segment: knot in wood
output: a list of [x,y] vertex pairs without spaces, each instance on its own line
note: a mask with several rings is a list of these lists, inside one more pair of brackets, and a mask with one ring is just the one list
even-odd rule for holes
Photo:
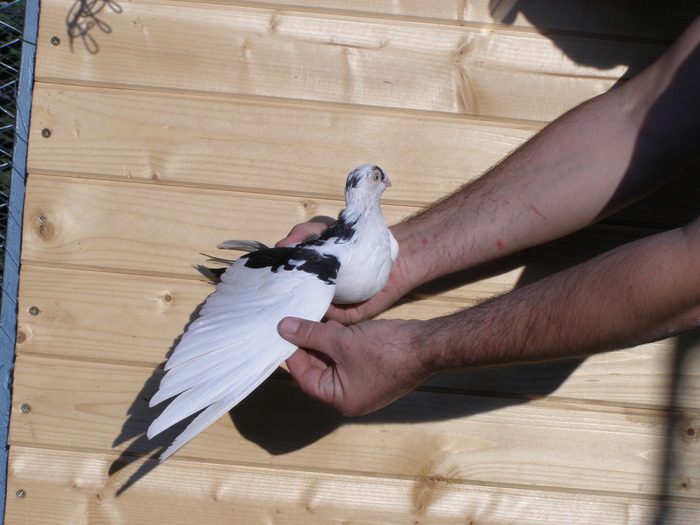
[[53,222],[49,220],[45,214],[40,214],[37,219],[38,224],[36,229],[39,236],[43,241],[48,242],[54,240],[57,235],[57,230]]
[[24,328],[19,328],[17,332],[16,339],[16,344],[18,345],[22,345],[27,342],[29,338],[29,334],[27,332]]

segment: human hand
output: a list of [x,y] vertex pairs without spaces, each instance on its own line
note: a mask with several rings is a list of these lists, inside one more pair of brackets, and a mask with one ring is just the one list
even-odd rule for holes
[[276,242],[274,247],[282,247],[301,242],[313,236],[320,236],[330,225],[324,218],[324,222],[315,222],[317,221],[301,223],[294,226],[287,235],[286,237]]
[[[383,289],[374,296],[364,302],[353,304],[331,305],[326,315],[330,319],[346,324],[353,324],[370,318],[384,311],[412,289],[415,286],[410,284],[410,277],[411,273],[409,269],[408,257],[400,248],[398,259],[392,268],[387,282]],[[328,224],[320,222],[306,222],[294,226],[287,236],[276,243],[275,248],[301,242],[314,235],[320,235],[328,228]]]
[[389,320],[367,321],[347,327],[336,322],[320,323],[293,318],[284,318],[278,326],[280,335],[300,348],[287,360],[289,371],[304,392],[328,404],[347,416],[361,415],[379,409],[411,391],[431,375],[414,343],[414,330],[421,321]]

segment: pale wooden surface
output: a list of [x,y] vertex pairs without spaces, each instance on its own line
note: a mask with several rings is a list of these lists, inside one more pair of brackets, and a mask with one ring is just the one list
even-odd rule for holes
[[[341,207],[344,176],[355,165],[373,161],[387,170],[395,184],[385,195],[384,213],[393,223],[479,175],[568,108],[606,90],[656,57],[698,9],[691,1],[660,7],[649,1],[638,2],[631,14],[628,2],[560,2],[280,0],[276,1],[117,1],[121,14],[107,8],[96,15],[112,31],[90,30],[92,54],[79,38],[70,44],[64,33],[69,0],[46,0],[42,5],[30,142],[17,353],[10,441],[7,523],[543,523],[692,523],[700,521],[700,352],[697,334],[569,362],[460,372],[436,377],[407,397],[373,415],[348,420],[301,394],[283,370],[161,467],[152,458],[174,434],[147,441],[143,433],[158,410],[147,409],[168,352],[213,286],[194,268],[207,260],[199,252],[227,256],[215,244],[227,238],[253,238],[272,243],[296,223],[318,215],[335,215]],[[385,316],[425,318],[449,313],[641,236],[681,224],[697,213],[697,169],[654,197],[583,232],[500,263],[422,287]]]

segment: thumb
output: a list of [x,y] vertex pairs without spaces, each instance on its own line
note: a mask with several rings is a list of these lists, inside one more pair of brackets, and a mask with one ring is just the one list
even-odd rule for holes
[[328,228],[328,224],[321,222],[309,222],[295,225],[286,237],[276,242],[274,247],[281,247],[304,241],[314,235],[320,235]]
[[292,317],[285,317],[278,325],[278,333],[285,339],[301,348],[316,350],[327,353],[332,346],[330,342],[334,337],[334,331],[343,326],[339,323],[335,322],[324,323],[311,321]]

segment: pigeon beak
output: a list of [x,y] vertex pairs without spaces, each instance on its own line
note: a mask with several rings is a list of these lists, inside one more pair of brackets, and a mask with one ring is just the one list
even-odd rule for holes
[[386,177],[383,181],[385,185],[387,188],[392,186],[392,185],[391,181],[387,178]]

